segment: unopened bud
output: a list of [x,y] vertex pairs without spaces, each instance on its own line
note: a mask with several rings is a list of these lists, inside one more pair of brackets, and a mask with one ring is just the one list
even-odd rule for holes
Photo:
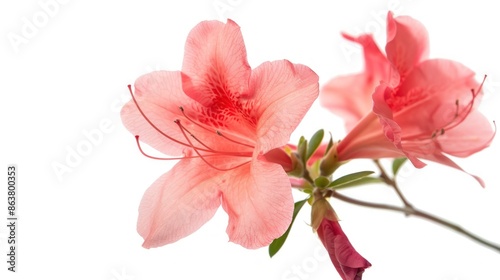
[[325,219],[335,221],[339,220],[334,210],[327,199],[321,195],[319,191],[315,191],[314,196],[314,201],[312,205],[311,214],[311,225],[314,232],[317,230],[324,218]]
[[337,146],[335,143],[329,150],[328,152],[323,158],[320,164],[320,174],[323,176],[328,177],[342,164],[338,162]]
[[290,156],[292,164],[292,170],[288,172],[289,175],[297,177],[302,177],[304,173],[304,165],[298,154],[294,153],[293,152]]

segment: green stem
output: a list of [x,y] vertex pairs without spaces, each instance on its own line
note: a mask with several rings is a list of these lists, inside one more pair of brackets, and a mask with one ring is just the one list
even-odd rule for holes
[[380,171],[381,172],[380,177],[385,183],[393,188],[399,197],[406,207],[406,208],[413,209],[413,207],[411,203],[407,200],[398,186],[395,180],[395,179],[390,178],[387,174],[385,170],[380,163],[379,160],[374,160],[374,162]]
[[408,216],[415,216],[432,221],[443,226],[448,228],[469,238],[483,245],[500,253],[500,245],[486,240],[455,224],[433,215],[417,209],[413,207],[399,207],[386,204],[382,204],[364,201],[355,199],[341,194],[333,190],[332,196],[340,200],[353,204],[366,207],[372,208],[389,210],[403,213]]

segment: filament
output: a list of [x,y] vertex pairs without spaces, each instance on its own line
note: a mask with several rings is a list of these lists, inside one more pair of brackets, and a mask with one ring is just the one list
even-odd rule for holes
[[[135,135],[137,145],[140,152],[145,156],[152,159],[159,160],[179,160],[189,158],[201,158],[198,156],[189,156],[175,157],[171,157],[165,158],[152,156],[145,153],[142,148],[140,144],[139,137],[139,135]],[[218,156],[216,155],[218,154],[206,154],[208,155],[204,155],[204,157]]]
[[195,152],[206,164],[215,169],[219,171],[227,171],[232,170],[239,167],[249,163],[252,161],[247,161],[241,164],[237,165],[233,167],[227,168],[219,168],[215,166],[206,160],[203,155],[199,152],[199,149],[192,145],[192,144],[191,140],[187,137],[184,126],[182,126],[181,121],[178,119],[177,118],[174,122],[178,125],[181,131],[185,138],[191,146]]
[[219,131],[217,130],[216,132],[218,135],[231,142],[245,146],[252,148],[254,148],[254,146],[247,144],[231,139],[224,135]]
[[139,111],[144,118],[154,129],[167,138],[172,141],[185,146],[189,146],[189,145],[174,138],[173,138],[166,134],[162,131],[155,125],[152,123],[142,110],[138,104],[137,100],[136,100],[134,95],[132,92],[131,85],[128,85],[129,91],[136,106]]
[[[219,130],[215,130],[216,134],[224,138],[229,141],[234,143],[237,144],[252,148],[256,148],[254,146],[244,143],[231,139],[224,135]],[[185,118],[194,124],[208,131],[212,132],[214,131],[196,122],[187,116],[183,107],[181,105],[179,108],[180,110],[183,114]],[[201,142],[199,143],[203,145]]]

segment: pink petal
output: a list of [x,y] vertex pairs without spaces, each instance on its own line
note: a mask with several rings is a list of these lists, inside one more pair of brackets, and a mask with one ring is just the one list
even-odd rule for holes
[[[406,128],[405,134],[413,135],[424,132],[429,136],[436,130],[443,128],[453,120],[457,111],[456,101],[459,102],[459,111],[463,111],[473,99],[471,89],[477,89],[479,85],[474,79],[474,73],[470,69],[459,63],[454,61],[442,59],[425,60],[413,70],[400,87],[397,94],[386,98],[386,102],[390,103],[391,108],[395,112],[394,117],[400,126]],[[417,112],[418,118],[414,117]]]
[[293,170],[293,163],[291,157],[282,149],[284,148],[276,148],[271,150],[262,156],[269,162],[274,163],[281,165],[285,172],[288,172]]
[[320,98],[321,104],[332,112],[342,117],[345,122],[346,130],[350,131],[363,116],[365,114],[371,110],[372,105],[372,101],[367,95],[371,96],[376,84],[374,81],[367,81],[365,73],[343,76],[339,76],[329,81],[321,90]]
[[360,280],[365,269],[372,265],[356,251],[348,239],[337,221],[332,221],[324,218],[318,230],[318,234],[321,240],[328,252],[331,260],[339,274],[343,280]]
[[[410,73],[397,91],[390,88],[381,86],[373,95],[374,105],[373,111],[378,115],[383,126],[385,135],[409,158],[416,167],[422,167],[426,165],[416,157],[425,158],[425,154],[432,154],[434,149],[440,149],[431,142],[432,135],[450,125],[457,119],[456,112],[465,112],[473,98],[471,89],[478,87],[478,83],[473,79],[475,73],[458,62],[440,59],[423,61]],[[462,113],[458,121],[462,121],[466,114]],[[459,106],[456,105],[457,99]],[[423,140],[427,141],[426,145]]]
[[286,230],[290,224],[293,210],[293,200],[290,182],[287,175],[280,165],[262,161],[254,160],[251,165],[247,165],[233,170],[231,176],[227,178],[227,185],[223,190],[223,196],[222,205],[229,217],[229,223],[226,231],[231,241],[241,245],[246,248],[253,249],[269,245],[273,240],[281,236]]
[[389,157],[400,157],[405,155],[400,149],[396,147],[394,143],[389,140],[384,133],[384,128],[381,123],[380,118],[374,113],[370,113],[360,120],[354,128],[347,134],[345,138],[341,140],[337,147],[338,157],[339,161],[345,161],[357,158],[370,158],[375,159]]
[[496,132],[492,128],[488,120],[478,111],[472,111],[462,123],[452,129],[445,131],[444,134],[436,138],[445,153],[459,157],[467,157],[489,146]]
[[473,177],[483,188],[485,187],[485,183],[484,182],[480,177],[473,174],[467,172],[463,169],[457,164],[453,161],[441,153],[437,152],[435,152],[437,153],[425,155],[426,159],[454,168],[463,172]]
[[[191,149],[191,146],[174,120],[180,120],[183,126],[187,128],[195,137],[214,150],[244,152],[250,148],[230,142],[224,139],[216,133],[216,128],[206,129],[190,121],[192,120],[200,124],[205,122],[211,127],[209,116],[220,120],[218,116],[184,94],[181,89],[180,72],[156,71],[139,77],[135,84],[135,96],[140,108],[146,116],[162,133],[158,132],[140,113],[133,101],[129,101],[123,108],[121,114],[124,125],[132,134],[140,136],[141,141],[168,155],[179,155]],[[249,129],[237,120],[232,123],[226,122],[229,127],[229,133],[222,129],[226,136],[230,136],[230,132],[242,132],[242,134],[249,134],[255,129]],[[182,105],[185,114],[189,116],[191,120],[186,119],[180,109]],[[198,142],[192,140],[197,146],[202,147]],[[253,142],[246,140],[247,143],[253,144]],[[177,142],[171,140],[167,136],[176,140]]]
[[183,87],[185,93],[192,98],[205,106],[210,106],[217,100],[221,98],[236,99],[240,96],[248,93],[248,83],[251,71],[247,61],[246,50],[239,26],[234,22],[229,19],[226,24],[216,21],[205,21],[199,24],[189,33],[185,47],[185,53],[182,70],[182,75]]
[[320,99],[322,105],[337,114],[343,117],[346,123],[346,127],[348,131],[352,129],[357,122],[368,112],[372,110],[372,101],[371,96],[376,86],[383,80],[387,80],[389,75],[390,65],[386,57],[380,50],[374,41],[372,35],[362,35],[358,37],[354,37],[344,34],[343,35],[346,39],[361,44],[364,50],[365,68],[363,72],[359,74],[342,76],[337,77],[329,81],[321,90]]
[[[137,79],[134,85],[136,99],[140,107],[149,120],[164,133],[172,137],[180,140],[184,140],[184,138],[173,121],[178,118],[180,113],[179,106],[186,105],[191,102],[187,96],[182,92],[181,85],[180,72],[158,71],[141,76]],[[166,154],[177,155],[181,154],[185,147],[168,139],[150,125],[140,113],[135,104],[131,99],[121,110],[121,116],[123,124],[132,134],[140,136],[140,140],[148,144],[158,150]]]
[[419,21],[407,16],[401,16],[394,18],[392,12],[389,12],[387,18],[387,38],[386,51],[387,57],[397,69],[402,79],[407,76],[410,71],[420,62],[428,57],[429,49],[429,43],[427,30],[425,28]]
[[199,159],[183,159],[170,170],[154,182],[146,191],[140,203],[137,230],[144,239],[144,247],[149,248],[162,246],[176,241],[192,233],[198,229],[213,216],[220,205],[220,199],[221,193],[218,187],[218,177],[214,175],[214,171],[206,172],[207,165]]
[[[402,142],[403,138],[402,137],[403,132],[407,127],[402,126],[400,123],[394,120],[394,113],[385,101],[394,93],[393,89],[388,87],[384,85],[380,85],[376,90],[373,96],[374,103],[373,112],[378,115],[380,123],[382,126],[383,133],[387,139],[411,161],[415,167],[420,168],[424,167],[426,164],[419,160],[411,150],[403,147]],[[425,119],[419,119],[422,121],[428,121]]]
[[259,152],[264,153],[274,148],[283,146],[288,143],[291,134],[307,112],[318,95],[318,76],[309,68],[303,65],[297,64],[293,64],[285,59],[280,61],[268,62],[263,63],[252,72],[251,81],[251,90],[254,94],[255,101],[254,108],[258,117],[257,128],[257,134],[258,144],[256,148]]

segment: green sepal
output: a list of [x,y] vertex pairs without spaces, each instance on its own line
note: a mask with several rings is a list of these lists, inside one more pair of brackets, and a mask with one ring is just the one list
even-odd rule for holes
[[303,199],[305,200],[298,201],[294,203],[294,209],[291,223],[285,233],[280,237],[274,240],[269,246],[269,254],[271,258],[280,250],[286,240],[296,217],[302,207],[308,199]]
[[324,156],[327,154],[334,144],[332,137],[332,135],[333,134],[329,133],[330,135],[330,139],[327,146]]
[[309,174],[311,178],[318,178],[316,177],[320,176],[320,161],[315,161],[309,168]]
[[341,187],[345,187],[343,185],[357,181],[374,173],[373,171],[360,171],[362,172],[357,172],[343,176],[335,180],[328,185],[328,187],[336,189]]
[[336,147],[334,147],[330,149],[330,150],[322,159],[320,165],[320,174],[323,176],[328,176],[332,175],[337,168],[342,164],[338,160],[338,156]]
[[306,139],[302,136],[301,137],[297,148],[297,152],[299,156],[301,161],[302,161],[304,166],[306,166],[306,156],[308,143]]
[[324,135],[324,130],[322,129],[320,129],[312,136],[309,142],[306,155],[305,161],[309,160],[309,159],[314,153],[320,145],[323,139]]
[[293,168],[294,169],[286,173],[288,174],[288,175],[296,177],[302,177],[304,173],[304,164],[297,153],[291,153],[290,156],[292,162]]
[[393,160],[392,169],[393,175],[396,176],[401,167],[407,160],[406,156],[401,158],[397,158]]
[[352,181],[338,185],[334,186],[333,189],[337,190],[346,188],[359,186],[369,184],[384,183],[384,181],[379,177],[372,177],[366,176],[368,177],[364,177],[357,180]]

